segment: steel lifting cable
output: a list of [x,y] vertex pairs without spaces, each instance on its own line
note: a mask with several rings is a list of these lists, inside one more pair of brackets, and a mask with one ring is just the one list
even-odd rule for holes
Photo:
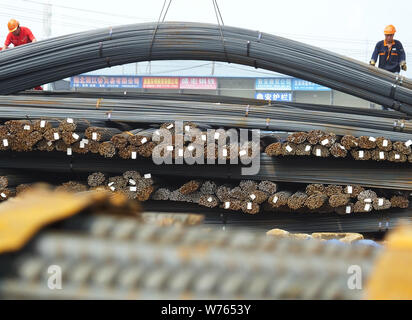
[[155,30],[154,30],[150,46],[149,55],[149,61],[151,61],[152,53],[153,46],[156,34],[158,30],[159,24],[161,22],[163,23],[165,19],[168,12],[170,6],[172,2],[172,0],[169,0],[169,2],[167,6],[165,11],[164,11],[167,1],[168,0],[164,0],[164,2],[158,19]]
[[225,39],[223,33],[222,26],[224,26],[224,22],[218,5],[217,0],[212,0],[216,17],[218,24],[222,42],[224,52],[227,62],[230,63],[227,52],[226,48]]
[[217,0],[212,0],[214,1],[215,9],[215,13],[217,8],[217,13],[219,14],[220,20],[223,26],[224,26],[224,24],[223,20],[219,6],[217,2]]

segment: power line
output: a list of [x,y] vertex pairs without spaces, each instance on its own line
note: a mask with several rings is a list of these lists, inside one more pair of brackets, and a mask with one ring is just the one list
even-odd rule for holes
[[[114,17],[114,16],[124,18],[135,20],[137,19],[142,20],[151,21],[152,19],[140,17],[126,15],[106,12],[81,8],[72,7],[68,6],[53,4],[53,8],[54,7],[84,12],[99,14]],[[47,4],[46,2],[31,0],[20,0],[22,1],[36,4],[40,4],[42,5]]]
[[[75,20],[70,21],[66,20],[62,20],[60,19],[56,21],[53,21],[53,24],[56,24],[61,26],[76,27],[80,27],[89,29],[93,26],[95,26],[95,24],[86,24],[75,22],[74,23]],[[43,24],[43,19],[39,17],[28,16],[20,14],[16,15],[16,16],[19,20],[24,19],[25,21],[29,21]],[[0,16],[6,17],[10,18],[10,14],[9,14],[2,12],[1,14],[0,12]]]
[[[13,12],[24,12],[24,15],[29,14],[35,15],[34,19],[38,19],[43,20],[40,18],[36,18],[43,15],[43,10],[30,9],[30,11],[26,10],[28,9],[13,6],[9,6],[7,5],[2,7],[3,10],[9,10]],[[104,24],[108,25],[109,24],[107,20],[101,20],[88,17],[86,23],[81,24],[82,25],[86,26],[90,26],[94,25],[93,22],[100,24]],[[77,25],[78,24],[79,18],[78,16],[74,16],[65,14],[57,13],[52,14],[56,17],[68,18],[66,19],[74,22],[75,20]],[[61,20],[62,19],[56,19],[57,22]]]
[[[232,64],[227,64],[219,62],[216,62],[216,64],[220,66],[224,66],[230,68],[244,71],[253,73],[257,73],[262,74],[274,76],[273,75],[277,73],[275,72],[269,72],[261,71],[250,69],[251,70],[240,67],[237,67]],[[251,66],[250,68],[252,68]]]
[[161,74],[166,73],[178,72],[183,71],[195,69],[207,66],[213,64],[210,62],[202,64],[195,66],[187,67],[178,69],[162,71],[163,72],[152,72],[151,75]]
[[[375,45],[377,41],[369,40],[342,38],[326,36],[319,37],[315,37],[311,35],[307,34],[276,33],[279,35],[287,37],[291,37],[308,40],[312,40],[324,42],[335,42],[344,43],[359,44],[363,44],[367,43],[371,45]],[[152,18],[145,18],[106,12],[96,10],[92,10],[67,6],[55,4],[53,4],[53,7],[65,9],[98,14],[113,17],[117,17],[130,19],[134,20],[139,19],[147,21],[152,21]],[[20,1],[43,5],[48,3],[43,1],[27,0],[20,0]],[[412,43],[407,42],[403,42],[404,47],[412,47]],[[73,18],[73,20],[77,21],[79,17],[66,15],[61,15]],[[94,21],[100,23],[107,23],[106,21],[95,19],[91,19]],[[25,9],[16,9],[13,10],[22,10],[26,12],[28,11]],[[10,9],[13,6],[7,5]],[[32,11],[37,9],[29,9]],[[3,8],[6,6],[2,6],[2,10]]]

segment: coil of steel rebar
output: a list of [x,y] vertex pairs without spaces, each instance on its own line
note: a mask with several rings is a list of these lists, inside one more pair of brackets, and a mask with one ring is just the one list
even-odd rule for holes
[[200,23],[184,22],[166,22],[164,23],[148,23],[122,26],[95,30],[53,38],[46,40],[0,52],[0,93],[9,94],[85,72],[112,66],[141,61],[168,60],[197,60],[220,61],[246,65],[286,74],[320,84],[388,107],[412,115],[412,81],[337,54],[322,49],[273,35],[239,28]]

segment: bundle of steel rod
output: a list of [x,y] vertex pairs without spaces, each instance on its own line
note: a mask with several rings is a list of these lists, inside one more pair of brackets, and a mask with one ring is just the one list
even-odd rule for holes
[[[248,214],[255,214],[267,211],[275,212],[324,213],[350,214],[386,210],[393,208],[400,208],[404,209],[409,207],[408,193],[395,190],[368,190],[358,185],[349,185],[345,186],[316,184],[283,186],[280,190],[279,184],[271,181],[264,181],[242,180],[238,184],[229,179],[222,182],[210,180],[191,180],[177,187],[171,186],[169,180],[156,177],[156,184],[151,173],[140,174],[142,173],[130,170],[116,176],[112,176],[108,173],[96,172],[88,176],[87,179],[58,183],[63,180],[62,176],[54,175],[52,179],[43,179],[44,175],[39,172],[31,172],[29,176],[21,172],[18,176],[11,171],[9,176],[0,177],[0,190],[4,201],[28,189],[32,183],[50,181],[60,189],[73,192],[82,192],[91,189],[102,189],[124,193],[130,199],[135,199],[141,201],[153,200],[195,203],[208,208],[221,208],[231,211],[241,211]],[[17,190],[6,189],[9,185],[10,178]],[[0,172],[6,173],[8,171],[4,170]]]
[[[52,99],[60,97],[69,98],[88,98],[96,101],[100,101],[99,105],[106,106],[106,99],[114,100],[115,99],[153,101],[157,100],[164,101],[198,102],[229,105],[258,106],[264,106],[267,108],[279,108],[284,110],[291,109],[300,109],[308,111],[315,111],[339,113],[393,119],[397,121],[404,120],[410,120],[410,116],[404,114],[394,110],[385,110],[333,105],[300,103],[292,102],[287,102],[267,101],[229,96],[200,94],[176,94],[170,93],[166,94],[160,93],[140,93],[123,91],[123,93],[89,92],[55,91],[51,92],[43,91],[34,92],[26,91],[17,94],[25,97],[29,96],[33,99],[47,97]],[[8,96],[12,99],[14,97]]]
[[318,233],[318,232],[310,234],[306,233],[291,233],[285,230],[276,228],[271,230],[267,232],[268,237],[269,236],[280,238],[287,238],[298,239],[302,240],[317,239],[326,241],[331,240],[335,240],[340,241],[344,243],[352,243],[364,240],[364,235],[357,233]]
[[240,211],[244,213],[254,215],[262,212],[309,213],[336,213],[342,215],[380,211],[392,208],[409,208],[408,194],[397,191],[365,190],[362,186],[352,185],[347,186],[314,184],[305,186],[291,187],[281,190],[276,183],[269,181],[261,181],[243,180],[237,185],[228,183],[222,184],[211,181],[192,180],[175,189],[165,186],[159,186],[150,199],[164,201],[195,203],[208,208],[220,208],[231,211]]
[[9,188],[9,181],[7,177],[5,176],[0,176],[0,202],[8,200],[9,198],[14,196],[15,194],[14,190]]
[[[364,245],[339,245],[315,240],[303,241],[268,237],[264,234],[241,230],[222,233],[218,230],[206,230],[200,227],[166,228],[143,224],[133,219],[116,216],[98,215],[80,215],[50,227],[37,236],[24,250],[13,255],[0,256],[0,297],[5,298],[36,298],[59,299],[64,298],[129,299],[179,299],[187,297],[202,299],[270,299],[278,298],[323,299],[359,299],[364,294],[362,290],[350,290],[347,285],[347,271],[349,266],[361,266],[363,281],[367,280],[382,249]],[[64,278],[64,290],[50,290],[44,284],[50,275],[48,271],[51,265],[60,267]],[[199,252],[199,244],[204,249]]]
[[114,192],[121,192],[126,194],[129,199],[135,199],[141,201],[147,201],[150,197],[155,189],[154,182],[152,178],[151,174],[146,174],[142,175],[136,171],[126,171],[120,176],[115,176],[109,177],[103,173],[99,172],[94,173],[89,176],[87,182],[89,186],[93,189],[98,188],[104,188],[110,190]]
[[[135,199],[139,201],[147,201],[155,189],[154,182],[150,174],[141,175],[138,171],[126,171],[120,176],[112,176],[99,172],[81,177],[77,176],[76,180],[67,181],[67,175],[61,175],[55,174],[52,176],[47,176],[40,172],[20,172],[16,173],[12,171],[2,170],[0,172],[8,175],[0,176],[0,197],[3,197],[0,201],[4,201],[14,196],[18,196],[38,183],[46,183],[51,186],[55,186],[57,190],[63,190],[69,192],[82,192],[97,189],[123,193],[130,199]],[[10,181],[13,188],[10,188]],[[161,179],[156,180],[161,182]]]
[[[386,117],[376,114],[368,114],[360,115],[351,111],[335,113],[325,109],[320,111],[314,110],[308,111],[303,108],[287,107],[282,105],[270,106],[264,106],[204,103],[200,102],[170,101],[142,100],[110,100],[50,97],[36,98],[21,96],[0,96],[0,118],[8,119],[29,117],[34,118],[41,118],[47,115],[57,118],[66,118],[67,114],[76,119],[87,119],[91,121],[100,121],[115,120],[135,123],[134,127],[156,123],[160,124],[166,121],[191,121],[199,124],[235,128],[251,128],[265,130],[280,130],[288,132],[299,131],[321,130],[341,135],[352,134],[356,136],[384,136],[393,140],[408,140],[412,131],[412,125],[410,121],[400,117]],[[99,101],[99,109],[95,107]]]
[[256,215],[242,214],[235,214],[231,211],[220,208],[209,208],[190,203],[151,200],[141,203],[144,210],[168,213],[173,208],[173,212],[190,213],[196,212],[205,216],[204,225],[212,227],[218,227],[223,230],[234,230],[241,228],[255,231],[266,232],[272,229],[279,228],[297,233],[332,232],[342,232],[346,233],[350,232],[365,233],[383,233],[391,230],[403,222],[412,222],[412,218],[410,212],[410,208],[406,209],[395,208],[379,211],[373,214],[342,214],[310,213],[312,214],[293,212],[293,214],[285,212],[276,212],[264,211]]
[[0,127],[0,138],[1,142],[0,151],[10,150],[20,152],[25,152],[35,150],[52,152],[54,150],[65,152],[68,156],[74,153],[84,154],[89,152],[98,153],[105,157],[113,157],[116,153],[115,147],[120,148],[119,155],[121,156],[122,147],[119,143],[119,138],[124,136],[133,135],[142,129],[134,130],[123,134],[118,128],[93,126],[86,120],[75,120],[72,118],[57,120],[36,120],[32,121],[26,120],[10,120]]
[[[256,175],[248,176],[246,178],[259,181],[265,180],[281,182],[316,184],[360,185],[364,187],[371,188],[402,190],[411,190],[412,168],[405,166],[400,171],[399,164],[387,162],[380,163],[376,162],[346,161],[340,159],[332,160],[320,158],[315,159],[285,158],[271,158],[264,154],[260,156],[259,171]],[[243,165],[216,165],[210,164],[200,165],[168,164],[156,165],[152,160],[139,158],[135,159],[120,159],[114,158],[108,159],[92,154],[68,156],[64,154],[53,152],[46,153],[42,152],[30,152],[30,162],[26,155],[10,152],[3,152],[0,162],[0,168],[7,169],[27,169],[45,173],[87,174],[94,171],[107,172],[111,174],[121,174],[129,170],[136,170],[166,179],[171,179],[178,177],[209,180],[226,178],[233,180],[246,179],[242,173]]]
[[[75,120],[71,118],[67,118],[63,120],[47,120],[43,119],[37,120],[10,120],[4,123],[0,128],[0,137],[1,141],[0,150],[9,150],[20,152],[26,152],[34,150],[49,151],[57,150],[66,152],[70,155],[73,149],[79,153],[84,153],[88,152],[88,140],[85,139],[84,132],[91,124],[85,120]],[[104,128],[109,132],[116,133],[120,131],[113,128]]]
[[[23,152],[35,150],[48,151],[56,150],[65,152],[70,156],[74,153],[84,154],[89,152],[98,153],[105,158],[112,158],[117,155],[124,159],[135,159],[139,156],[149,158],[165,133],[152,128],[146,130],[138,129],[121,133],[119,129],[91,126],[87,123],[68,118],[57,122],[58,126],[53,126],[52,121],[40,120],[32,122],[25,120],[10,120],[0,127],[0,139],[2,143],[0,150],[9,150]],[[362,136],[358,138],[350,135],[339,137],[334,134],[318,130],[313,130],[309,132],[298,132],[288,135],[287,142],[281,143],[282,138],[274,138],[279,141],[266,147],[266,153],[270,156],[307,156],[345,158],[350,154],[353,159],[398,162],[412,162],[411,139],[405,142],[401,141],[392,142],[389,138],[381,137]],[[237,142],[233,142],[228,132],[224,131],[216,131],[212,139],[208,131],[192,131],[197,125],[191,122],[186,122],[183,126],[181,134],[174,131],[174,123],[164,123],[160,127],[170,133],[171,142],[159,157],[169,155],[173,158],[183,158],[186,154],[207,159],[213,157],[226,161],[242,158],[242,153],[249,156],[260,152],[258,145],[246,145],[240,146]],[[265,131],[261,136],[262,140],[272,139],[275,134]],[[226,145],[219,149],[215,144],[215,140]],[[189,133],[191,140],[184,139]],[[213,144],[212,149],[209,148],[211,139]],[[214,150],[215,155],[207,153]],[[158,135],[158,139],[153,139],[154,135]]]
[[[32,170],[26,170],[0,169],[0,201],[4,201],[12,197],[17,196],[21,193],[31,188],[33,184],[39,183],[47,183],[52,185],[56,185],[63,184],[68,180],[69,175],[65,174],[61,175],[57,174],[48,174],[40,171]],[[75,178],[80,178],[78,174]]]
[[281,190],[276,183],[269,181],[262,181],[242,180],[237,186],[229,180],[223,183],[213,181],[191,180],[176,188],[170,187],[170,183],[156,179],[156,184],[151,174],[142,174],[136,171],[128,171],[119,176],[113,176],[100,172],[96,172],[88,176],[87,183],[80,181],[72,181],[63,183],[58,189],[74,192],[82,192],[91,189],[103,189],[126,194],[128,198],[143,201],[150,200],[194,203],[207,208],[221,208],[231,211],[241,211],[247,214],[255,214],[267,211],[273,212],[300,213],[335,213],[343,215],[348,214],[387,210],[391,208],[400,208],[405,209],[409,207],[408,193],[394,190],[369,190],[357,185],[342,186],[336,185],[325,186],[321,184],[302,185],[285,187]]
[[[238,143],[227,144],[221,155],[215,143],[216,139],[225,143],[231,141],[226,133],[215,133],[213,137],[207,138],[209,133],[199,130],[192,134],[192,129],[196,129],[197,125],[191,122],[184,123],[185,135],[190,134],[191,139],[184,141],[183,131],[179,136],[181,140],[179,144],[173,123],[164,123],[159,128],[167,131],[156,130],[156,128],[142,129],[121,132],[116,128],[111,128],[88,126],[81,127],[78,122],[71,118],[57,121],[58,126],[53,126],[51,122],[44,120],[36,120],[33,125],[29,120],[8,120],[4,126],[0,126],[0,138],[3,144],[0,150],[9,150],[23,152],[36,150],[49,152],[55,150],[63,152],[70,156],[74,153],[85,154],[89,152],[97,153],[106,158],[112,158],[116,155],[124,159],[135,159],[139,156],[147,158],[151,157],[155,147],[164,140],[166,135],[170,135],[170,142],[158,156],[166,157],[170,154],[173,159],[189,154],[205,159],[214,157],[218,157],[226,160],[237,159],[251,154],[253,146],[255,149],[254,154],[260,154],[259,144],[238,145]],[[158,140],[153,139],[154,134],[158,136]],[[190,144],[195,142],[195,147]],[[212,139],[213,145],[209,143]]]
[[[169,213],[204,213],[206,225],[215,227],[234,228],[242,227],[254,230],[261,230],[266,231],[271,228],[280,227],[291,231],[300,232],[381,232],[391,229],[398,224],[399,220],[411,219],[408,209],[400,209],[407,205],[408,201],[404,192],[375,190],[380,197],[390,200],[396,204],[391,209],[375,211],[380,214],[348,214],[341,208],[340,212],[346,214],[324,213],[317,213],[321,210],[278,210],[275,214],[272,205],[269,211],[264,209],[268,205],[263,205],[261,211],[258,215],[242,214],[236,214],[230,209],[225,209],[224,204],[219,201],[219,206],[211,208],[208,198],[221,184],[232,187],[234,195],[241,194],[234,184],[230,180],[223,182],[202,181],[202,186],[195,192],[202,192],[204,201],[207,206],[202,206],[195,202],[161,201],[158,196],[166,191],[166,195],[171,194],[177,199],[186,199],[194,196],[193,194],[179,195],[177,189],[187,193],[197,187],[200,180],[187,183],[176,184],[171,188],[169,179],[159,179],[159,177],[153,177],[143,182],[149,184],[153,181],[153,192],[147,201],[147,193],[137,194],[132,190],[134,181],[138,180],[139,175],[135,172],[129,172],[119,176],[113,176],[109,174],[97,173],[88,176],[84,174],[83,179],[74,180],[60,184],[56,181],[66,181],[67,174],[60,175],[56,174],[39,174],[39,181],[45,182],[45,178],[50,177],[50,182],[60,190],[72,192],[82,192],[95,189],[114,190],[116,194],[120,192],[131,199],[138,199],[147,212],[159,212],[157,217],[149,216],[150,221],[156,220],[159,225],[173,225],[175,220]],[[18,197],[21,193],[33,190],[37,184],[32,171],[24,172],[19,172],[7,177],[13,184],[22,183],[14,189]],[[276,191],[272,188],[276,186],[278,190],[310,190],[322,190],[318,187],[294,186],[286,186],[269,182],[263,182],[258,185],[269,193]],[[128,179],[128,186],[122,189],[115,189],[116,184],[111,182],[117,182],[125,177],[133,176],[135,180]],[[241,183],[243,187],[252,185],[250,181]],[[379,206],[379,198],[371,203]],[[348,193],[350,187],[346,186],[343,190]],[[198,221],[198,218],[187,218],[191,221]],[[353,190],[363,190],[353,186]],[[176,223],[182,224],[180,217]],[[383,209],[388,203],[384,200]],[[143,191],[147,190],[152,188],[143,188]],[[357,200],[357,197],[350,200]],[[144,180],[144,175],[140,175]],[[3,177],[0,181],[5,181]],[[195,198],[200,199],[200,195]],[[259,193],[258,189],[255,193]]]
[[106,99],[141,100],[148,100],[152,101],[156,100],[202,102],[224,104],[231,104],[240,105],[276,107],[284,109],[295,108],[307,110],[332,112],[337,113],[346,113],[371,116],[383,118],[403,119],[410,120],[410,116],[404,114],[394,110],[371,109],[346,106],[319,104],[314,104],[291,102],[285,102],[269,101],[229,96],[202,94],[198,93],[194,94],[182,93],[142,93],[130,91],[116,92],[102,92],[60,91],[51,91],[53,92],[43,91],[24,91],[15,95],[27,97],[30,96],[33,100],[44,97],[53,98],[61,97],[68,98],[79,98],[100,99],[103,106],[106,104]]
[[408,80],[368,65],[318,48],[265,33],[232,27],[198,23],[180,22],[166,22],[164,23],[147,23],[100,29],[86,32],[53,38],[6,51],[0,52],[0,93],[8,94],[85,72],[111,66],[140,61],[188,59],[195,60],[222,61],[252,66],[286,74],[317,83],[400,111],[408,114],[412,114],[412,82]]
[[270,156],[312,156],[325,158],[329,157],[340,158],[345,158],[350,156],[354,159],[364,161],[368,160],[398,162],[396,163],[408,162],[412,163],[412,140],[392,142],[390,139],[383,137],[376,137],[362,136],[358,138],[351,135],[347,135],[339,137],[332,133],[327,133],[316,130],[308,132],[298,132],[290,134],[287,138],[287,142],[276,142],[266,147],[265,153]]

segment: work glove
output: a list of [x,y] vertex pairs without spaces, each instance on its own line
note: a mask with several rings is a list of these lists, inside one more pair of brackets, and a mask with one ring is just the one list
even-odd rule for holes
[[400,64],[401,69],[405,71],[407,71],[407,66],[406,61],[402,61]]
[[369,63],[370,65],[375,66],[376,62],[375,60],[371,59]]

